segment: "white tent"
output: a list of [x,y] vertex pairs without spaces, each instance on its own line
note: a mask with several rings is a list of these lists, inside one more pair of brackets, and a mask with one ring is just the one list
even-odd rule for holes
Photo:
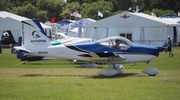
[[[174,35],[176,35],[176,37],[174,37],[175,42],[176,40],[177,45],[180,45],[180,26],[176,26],[175,28],[174,26]],[[180,24],[180,18],[163,18],[161,19],[165,20],[173,22],[178,23]]]
[[78,25],[80,21],[84,21],[81,23],[83,24],[82,27],[82,34],[84,29],[83,28],[87,25],[91,23],[93,23],[97,21],[89,18],[84,18],[77,21],[73,23],[77,25],[77,27],[75,28],[74,28],[68,32],[68,35],[74,37],[78,37],[78,29]]
[[159,18],[151,16],[146,14],[140,13],[139,13],[124,12],[119,14],[106,18],[93,23],[86,25],[84,29],[84,36],[82,37],[97,39],[99,39],[112,36],[123,36],[131,40],[135,43],[146,44],[158,45],[162,45],[165,41],[166,43],[167,37],[168,35],[172,37],[173,37],[173,27],[179,25],[178,23],[167,21],[165,21]]
[[[3,32],[7,30],[10,30],[16,42],[18,42],[19,35],[20,37],[21,35],[22,29],[22,25],[21,21],[26,20],[30,20],[30,19],[17,15],[4,11],[0,11],[0,36],[2,36]],[[50,33],[52,28],[51,27],[41,23],[42,26],[46,32],[50,34],[49,31]],[[1,37],[0,39],[1,41]]]
[[79,21],[83,20],[83,26],[85,26],[91,23],[96,22],[96,20],[89,18],[85,18],[81,19],[75,22],[78,26]]
[[[70,36],[74,37],[78,37],[78,28],[79,27],[75,28],[69,31],[68,34]],[[81,31],[83,32],[83,27]]]

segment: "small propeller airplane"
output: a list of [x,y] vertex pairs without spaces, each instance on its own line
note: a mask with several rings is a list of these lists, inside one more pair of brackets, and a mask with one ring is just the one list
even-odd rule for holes
[[[120,73],[119,70],[122,71],[122,67],[116,67],[116,64],[130,63],[143,62],[148,63],[158,57],[160,52],[164,51],[165,48],[160,46],[154,46],[146,45],[134,44],[129,40],[128,39],[123,37],[117,36],[110,37],[95,41],[88,42],[74,43],[69,43],[57,45],[53,45],[51,44],[38,20],[34,19],[30,20],[26,20],[22,21],[22,41],[21,46],[15,46],[14,48],[18,51],[23,53],[23,55],[33,56],[46,57],[50,57],[60,59],[67,59],[72,60],[76,59],[77,60],[94,62],[101,63],[107,63],[108,65],[108,69],[100,71],[97,73],[99,74],[107,76],[112,76]],[[117,46],[118,41],[121,44],[118,44],[119,48],[115,48],[115,44]]]

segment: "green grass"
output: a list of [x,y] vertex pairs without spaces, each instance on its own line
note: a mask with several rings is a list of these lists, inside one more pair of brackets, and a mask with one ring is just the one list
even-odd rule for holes
[[[173,58],[168,58],[168,54],[163,52],[159,57],[150,63],[152,65],[158,68],[160,72],[157,76],[153,77],[142,73],[141,70],[146,69],[151,67],[143,63],[138,63],[134,66],[130,66],[130,64],[124,64],[125,68],[123,74],[110,77],[106,77],[95,74],[100,70],[105,69],[108,65],[99,65],[99,68],[80,68],[80,64],[86,63],[84,62],[78,62],[75,64],[71,64],[71,62],[67,60],[47,60],[31,62],[27,62],[24,64],[18,59],[17,59],[15,54],[9,54],[9,49],[3,49],[3,54],[0,54],[0,100],[127,100],[131,99],[136,100],[140,100],[144,99],[149,100],[179,100],[180,98],[179,94],[180,90],[180,60],[180,48],[178,47],[174,49],[174,54],[175,54]],[[164,80],[168,80],[168,82],[164,82]]]

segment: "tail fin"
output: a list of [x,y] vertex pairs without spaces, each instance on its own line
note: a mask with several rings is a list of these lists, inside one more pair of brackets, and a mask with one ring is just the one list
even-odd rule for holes
[[50,44],[50,42],[46,35],[46,34],[43,29],[38,20],[36,19],[32,19],[34,20],[26,20],[22,21],[22,41],[21,46],[27,49],[39,47],[49,46]]

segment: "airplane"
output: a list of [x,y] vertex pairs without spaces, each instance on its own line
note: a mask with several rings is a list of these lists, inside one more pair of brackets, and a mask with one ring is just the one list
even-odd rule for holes
[[58,40],[56,39],[61,39],[69,36],[65,35],[65,33],[61,33],[59,32],[57,33],[56,33],[53,35],[52,36],[53,39]]
[[[31,20],[26,20],[22,21],[22,41],[21,46],[15,46],[14,48],[18,51],[23,52],[24,55],[32,56],[47,57],[51,57],[59,59],[67,59],[72,60],[76,59],[76,60],[93,62],[102,63],[107,63],[108,65],[108,69],[104,70],[98,72],[98,74],[108,76],[113,76],[122,72],[122,66],[117,67],[116,64],[133,63],[140,62],[144,62],[148,64],[151,61],[158,57],[160,52],[164,51],[165,49],[164,47],[158,46],[147,45],[135,44],[126,38],[119,36],[108,37],[106,38],[95,41],[87,42],[73,43],[69,43],[57,45],[51,45],[50,41],[49,40],[46,36],[44,31],[36,18]],[[117,40],[121,42],[122,44],[118,46],[123,49],[118,49],[114,48],[114,46],[117,41]],[[155,75],[159,72],[155,72],[155,73],[151,75]]]
[[56,33],[56,34],[52,36],[51,44],[54,45],[65,43],[69,43],[72,42],[70,43],[83,42],[88,42],[93,40],[90,38],[83,38],[68,36],[64,34],[66,33]]
[[52,45],[56,45],[68,43],[72,43],[83,42],[87,42],[94,41],[90,38],[84,38],[74,37],[69,36],[59,39],[52,40],[51,43]]

